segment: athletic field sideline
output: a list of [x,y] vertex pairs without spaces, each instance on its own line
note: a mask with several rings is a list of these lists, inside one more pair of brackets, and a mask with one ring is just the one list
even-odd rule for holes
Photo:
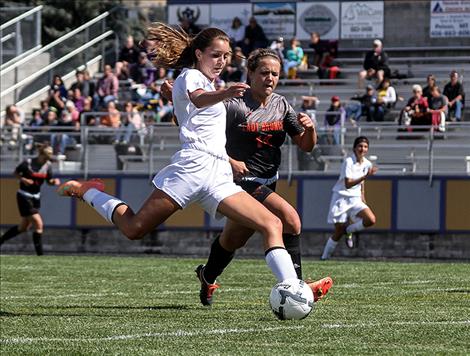
[[202,259],[89,256],[2,256],[1,260],[1,326],[0,339],[2,354],[109,354],[134,355],[159,354],[191,355],[220,354],[228,355],[263,354],[279,355],[336,354],[468,354],[470,347],[470,263],[431,263],[320,261],[304,261],[304,276],[315,279],[328,275],[334,278],[335,284],[326,300],[317,303],[314,311],[307,319],[300,321],[278,321],[271,312],[268,303],[268,295],[275,281],[263,260],[236,260],[219,279],[222,288],[216,292],[214,306],[210,309],[200,306],[198,298],[199,285],[193,271]]

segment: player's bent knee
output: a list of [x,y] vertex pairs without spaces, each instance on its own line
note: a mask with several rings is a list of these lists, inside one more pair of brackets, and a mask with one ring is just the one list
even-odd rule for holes
[[283,226],[284,232],[289,233],[296,235],[300,234],[301,230],[301,222],[299,216],[295,213],[296,214],[291,214],[287,216],[283,220]]
[[376,219],[375,215],[371,214],[373,215],[368,216],[367,218],[363,220],[363,223],[365,227],[369,227],[375,225],[376,221]]
[[130,240],[139,240],[143,238],[147,232],[143,228],[140,224],[136,224],[132,226],[128,226],[127,228],[121,230],[126,237]]

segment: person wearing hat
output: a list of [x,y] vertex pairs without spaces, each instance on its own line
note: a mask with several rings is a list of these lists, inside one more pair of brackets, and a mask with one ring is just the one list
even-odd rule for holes
[[328,134],[328,140],[330,144],[339,145],[340,141],[341,128],[345,125],[346,112],[342,105],[339,97],[335,95],[331,98],[331,102],[330,106],[325,114],[324,125],[327,130]]
[[51,160],[53,153],[52,147],[47,143],[38,145],[38,153],[37,157],[27,159],[17,166],[14,172],[19,181],[19,189],[16,196],[18,208],[21,216],[21,220],[19,224],[12,227],[3,234],[0,238],[0,245],[12,238],[28,230],[31,225],[33,226],[33,241],[35,249],[37,255],[43,255],[43,250],[42,245],[43,221],[39,212],[40,206],[40,191],[41,185],[45,182],[50,185],[59,185],[61,181],[57,178],[52,178]]
[[363,88],[365,79],[376,79],[377,84],[382,82],[385,77],[390,77],[390,70],[388,62],[388,56],[383,49],[382,43],[379,39],[375,39],[373,43],[373,49],[367,52],[363,64],[364,69],[359,72],[359,88]]

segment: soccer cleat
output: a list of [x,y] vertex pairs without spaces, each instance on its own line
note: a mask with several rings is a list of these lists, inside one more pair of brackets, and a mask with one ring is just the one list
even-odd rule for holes
[[351,233],[346,233],[346,244],[348,248],[352,249],[354,246],[353,238],[353,234]]
[[219,285],[214,283],[215,284],[210,284],[206,282],[203,273],[205,267],[206,266],[202,264],[197,267],[195,271],[199,280],[201,284],[201,288],[199,294],[201,303],[205,306],[209,306],[212,305],[212,297],[215,290],[219,288]]
[[316,302],[322,298],[326,295],[333,284],[331,277],[326,277],[314,282],[307,280],[305,281],[309,286],[312,290],[314,295],[314,301]]
[[80,182],[81,181],[71,180],[66,182],[59,186],[57,192],[60,196],[64,196],[75,197],[83,200],[83,195],[90,189],[94,188],[100,191],[104,191],[105,187],[104,182],[100,179],[91,179],[91,180]]

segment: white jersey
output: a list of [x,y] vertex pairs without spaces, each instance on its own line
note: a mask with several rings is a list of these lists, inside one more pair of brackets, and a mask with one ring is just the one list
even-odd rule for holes
[[356,179],[362,177],[367,174],[368,170],[372,167],[372,163],[364,157],[363,162],[359,163],[354,155],[346,158],[343,163],[341,169],[340,176],[333,188],[333,192],[337,193],[342,196],[355,197],[361,197],[362,192],[361,188],[364,181],[348,189],[345,185],[345,178]]
[[190,101],[189,94],[198,89],[202,89],[205,91],[215,91],[214,85],[199,70],[185,68],[175,81],[173,86],[172,97],[174,105],[174,111],[180,127],[180,132],[179,136],[183,149],[188,148],[197,149],[228,160],[228,156],[225,149],[226,141],[225,129],[226,127],[226,111],[225,106],[222,102],[206,107],[198,108]]

